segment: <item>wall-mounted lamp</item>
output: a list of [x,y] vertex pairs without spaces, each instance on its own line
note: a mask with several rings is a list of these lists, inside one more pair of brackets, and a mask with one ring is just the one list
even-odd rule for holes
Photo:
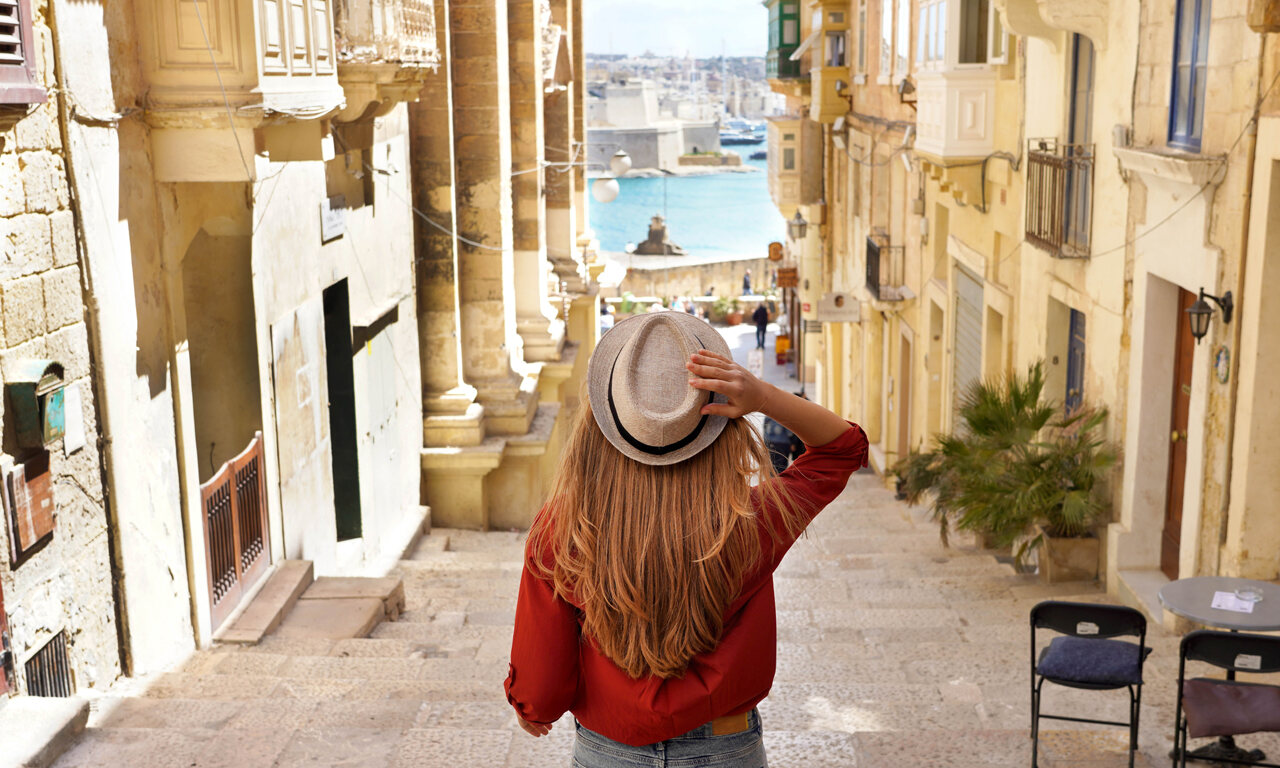
[[908,105],[915,109],[917,99],[907,99],[906,96],[916,93],[916,86],[907,77],[903,77],[899,82],[897,90],[899,97],[901,103]]
[[1207,334],[1209,323],[1215,310],[1205,299],[1210,299],[1221,308],[1223,322],[1229,324],[1231,321],[1233,309],[1233,300],[1231,291],[1226,292],[1220,297],[1206,294],[1202,287],[1199,293],[1199,297],[1193,305],[1185,310],[1191,326],[1191,332],[1197,343]]
[[808,223],[802,216],[798,208],[795,214],[788,222],[788,233],[791,239],[797,241],[804,239],[807,231]]

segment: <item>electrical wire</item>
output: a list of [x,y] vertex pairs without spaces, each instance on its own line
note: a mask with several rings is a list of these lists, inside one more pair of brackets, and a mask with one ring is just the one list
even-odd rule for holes
[[200,7],[200,0],[191,0],[195,11],[210,60],[221,93],[228,118],[233,139],[236,143],[237,153],[241,161],[247,180],[254,178],[243,152],[243,147],[239,140],[232,110],[211,43],[205,25]]

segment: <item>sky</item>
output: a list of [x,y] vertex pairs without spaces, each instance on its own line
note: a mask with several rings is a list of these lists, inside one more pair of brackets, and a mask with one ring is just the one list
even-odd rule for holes
[[683,55],[687,52],[699,58],[718,56],[722,50],[729,56],[764,56],[767,45],[767,11],[758,0],[584,0],[586,50],[590,53],[640,54],[647,50],[660,55]]

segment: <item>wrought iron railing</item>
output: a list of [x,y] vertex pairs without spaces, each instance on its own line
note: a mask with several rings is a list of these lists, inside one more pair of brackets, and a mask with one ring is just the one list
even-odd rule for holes
[[866,241],[866,287],[874,299],[882,301],[900,301],[905,299],[903,274],[905,250],[904,246],[890,246],[889,236],[885,234],[871,234]]
[[1090,253],[1093,169],[1094,157],[1092,145],[1060,144],[1051,139],[1034,139],[1029,142],[1025,234],[1028,241],[1060,258],[1087,258]]
[[265,478],[263,465],[262,434],[258,432],[248,447],[238,456],[224,464],[217,474],[200,487],[211,603],[211,622],[216,629],[235,608],[244,594],[265,573],[270,557]]

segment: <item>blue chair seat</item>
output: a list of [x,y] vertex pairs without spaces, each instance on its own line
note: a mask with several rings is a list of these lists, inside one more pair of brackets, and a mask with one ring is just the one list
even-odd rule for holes
[[1095,639],[1067,636],[1060,636],[1053,639],[1041,654],[1037,667],[1038,674],[1055,681],[1063,681],[1093,686],[1121,686],[1142,684],[1142,662],[1151,650],[1126,641],[1106,639]]

